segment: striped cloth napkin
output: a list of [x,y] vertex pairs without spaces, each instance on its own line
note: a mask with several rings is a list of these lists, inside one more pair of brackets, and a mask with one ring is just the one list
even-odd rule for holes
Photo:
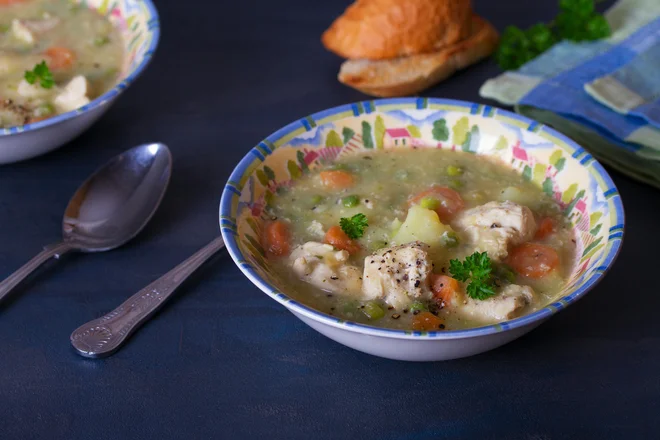
[[510,71],[488,81],[480,88],[480,95],[514,107],[517,112],[551,126],[573,138],[601,161],[632,177],[660,188],[660,0],[620,0],[604,14],[614,32],[608,39],[592,42],[561,42],[516,71]]

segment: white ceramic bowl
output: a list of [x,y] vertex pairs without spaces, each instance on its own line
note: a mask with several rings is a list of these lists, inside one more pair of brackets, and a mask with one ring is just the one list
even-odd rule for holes
[[121,75],[116,86],[82,108],[35,123],[22,126],[0,129],[0,165],[33,158],[53,150],[65,144],[81,134],[108,110],[110,106],[117,98],[143,71],[151,59],[157,47],[159,39],[159,21],[156,9],[151,0],[119,0],[111,2],[104,0],[85,0],[84,4],[104,15],[120,30],[124,43],[125,57]]
[[[262,141],[246,155],[233,172],[223,192],[220,208],[220,225],[229,253],[242,272],[259,288],[317,331],[342,344],[367,353],[393,359],[416,361],[431,361],[458,358],[485,352],[520,337],[584,295],[600,281],[617,256],[623,239],[624,215],[620,196],[610,177],[594,158],[574,142],[554,130],[519,115],[487,106],[466,102],[426,98],[403,98],[363,102],[330,109],[293,122]],[[340,156],[369,148],[393,148],[389,129],[398,129],[395,134],[401,137],[402,130],[408,130],[407,144],[419,147],[458,149],[468,153],[493,156],[521,172],[525,179],[533,181],[559,202],[576,230],[577,252],[574,268],[565,288],[551,304],[528,315],[502,323],[472,329],[423,332],[386,329],[345,321],[310,308],[286,295],[287,286],[269,265],[260,244],[262,211],[272,192],[280,185],[285,185],[322,161],[328,163]],[[432,137],[433,123],[443,118],[451,134],[449,141],[439,142]],[[343,145],[336,145],[341,138]]]

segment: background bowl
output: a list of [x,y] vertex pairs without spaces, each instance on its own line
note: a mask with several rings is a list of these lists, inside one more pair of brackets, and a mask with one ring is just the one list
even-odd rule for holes
[[0,165],[33,158],[53,150],[65,144],[81,134],[108,110],[110,106],[117,98],[143,71],[153,56],[159,41],[159,21],[156,9],[151,0],[118,0],[111,2],[104,0],[82,0],[77,2],[96,10],[107,17],[120,31],[124,45],[125,57],[118,83],[110,90],[88,104],[74,111],[62,114],[36,123],[7,128],[0,128]]
[[[333,108],[293,122],[262,141],[246,155],[234,170],[223,192],[220,207],[220,224],[223,237],[232,258],[244,274],[257,286],[317,331],[345,345],[367,353],[393,359],[420,361],[442,360],[474,355],[497,347],[527,333],[555,313],[582,297],[602,278],[617,256],[623,239],[624,215],[619,193],[603,167],[581,147],[554,130],[519,115],[488,106],[465,102],[430,98],[404,98],[369,101]],[[332,161],[344,155],[375,148],[401,148],[404,138],[406,146],[451,149],[498,158],[535,183],[558,201],[576,230],[577,248],[573,271],[565,288],[551,304],[531,314],[499,324],[464,330],[422,332],[385,329],[345,321],[310,308],[286,295],[287,286],[270,267],[260,244],[263,208],[278,187],[289,184],[310,169]],[[438,141],[443,130],[448,134],[448,140]]]

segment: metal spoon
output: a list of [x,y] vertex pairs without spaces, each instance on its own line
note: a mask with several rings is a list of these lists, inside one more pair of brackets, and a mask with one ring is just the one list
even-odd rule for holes
[[210,243],[160,278],[141,290],[108,314],[84,324],[73,332],[70,337],[71,342],[77,353],[84,357],[93,358],[105,357],[114,353],[125,343],[129,336],[156,312],[172,295],[175,290],[179,286],[202,265],[225,246],[222,238],[218,237]]
[[47,246],[44,250],[6,279],[0,283],[0,302],[15,287],[30,274],[52,257],[59,258],[67,252],[74,251],[91,253],[109,250],[121,246],[139,233],[151,218],[163,197],[169,182],[172,166],[171,154],[164,144],[154,143],[142,145],[127,151],[113,159],[95,173],[79,188],[70,201],[64,214],[62,231],[63,237],[61,242]]

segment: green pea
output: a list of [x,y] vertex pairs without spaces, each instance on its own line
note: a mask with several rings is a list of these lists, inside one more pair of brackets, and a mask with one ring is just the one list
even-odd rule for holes
[[419,312],[426,311],[428,310],[425,304],[421,302],[417,301],[414,301],[409,308],[410,312]]
[[351,195],[343,198],[342,199],[342,203],[344,207],[350,208],[358,206],[360,202],[358,196],[356,195]]
[[453,231],[448,231],[443,234],[441,238],[443,245],[448,248],[453,248],[459,245],[459,240],[457,234]]
[[423,197],[420,202],[420,206],[425,209],[434,210],[438,209],[441,205],[440,201],[434,198],[430,197]]
[[0,24],[0,33],[4,33],[8,31],[10,28],[10,26],[6,24]]
[[317,205],[323,202],[326,199],[322,196],[320,195],[314,195],[313,197],[312,195],[311,202],[312,204]]
[[377,320],[382,318],[385,314],[384,310],[379,304],[374,301],[370,301],[364,304],[364,308],[361,309],[366,316],[371,320]]
[[448,175],[453,177],[462,175],[464,170],[460,167],[452,165],[448,165],[446,169]]
[[109,37],[105,36],[98,36],[100,37],[96,37],[93,42],[96,47],[100,47],[105,45],[109,43],[110,41]]

